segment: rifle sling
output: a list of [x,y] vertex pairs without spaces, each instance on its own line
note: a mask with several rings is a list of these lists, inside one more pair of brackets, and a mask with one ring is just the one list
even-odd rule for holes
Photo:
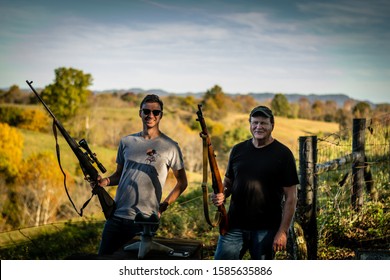
[[207,222],[210,226],[215,227],[221,222],[221,212],[217,211],[214,218],[214,221],[212,222],[209,215],[208,196],[207,180],[208,174],[207,170],[208,162],[208,151],[207,136],[203,134],[201,134],[201,135],[203,142],[203,179],[202,184],[203,202],[204,214]]
[[86,202],[85,202],[80,210],[81,211],[78,211],[68,191],[68,189],[66,183],[66,174],[63,169],[61,164],[60,155],[60,148],[58,142],[57,134],[56,123],[54,119],[53,121],[53,130],[54,136],[56,143],[56,152],[57,158],[59,165],[61,171],[64,177],[64,187],[67,195],[73,207],[77,213],[78,215],[82,217],[83,213],[83,209],[88,205],[94,194],[93,192],[91,196]]

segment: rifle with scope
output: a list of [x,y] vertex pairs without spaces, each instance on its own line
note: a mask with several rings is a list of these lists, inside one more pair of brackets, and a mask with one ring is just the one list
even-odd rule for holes
[[[36,91],[32,85],[33,82],[26,81],[26,82],[39,100],[51,116],[53,120],[53,131],[56,142],[56,149],[58,162],[61,170],[64,176],[64,186],[69,199],[77,213],[81,216],[83,215],[83,209],[87,206],[93,195],[97,195],[105,217],[107,219],[112,215],[115,209],[115,203],[114,201],[104,188],[98,185],[98,179],[99,173],[93,164],[96,164],[99,169],[102,173],[107,172],[105,168],[99,161],[96,156],[96,154],[91,151],[86,140],[82,139],[77,143],[69,134],[47,105]],[[61,166],[59,146],[57,139],[57,129],[58,129],[76,156],[85,178],[93,187],[91,198],[85,202],[82,208],[78,211],[70,196],[66,186],[66,175]],[[84,152],[80,149],[82,148],[86,151]]]

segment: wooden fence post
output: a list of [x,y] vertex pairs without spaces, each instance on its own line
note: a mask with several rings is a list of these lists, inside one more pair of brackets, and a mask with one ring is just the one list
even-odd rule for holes
[[316,216],[317,186],[317,176],[315,171],[317,160],[317,136],[299,137],[299,156],[300,188],[298,192],[298,196],[297,219],[303,230],[307,246],[308,259],[313,260],[317,259],[317,249],[318,234]]
[[352,208],[356,211],[360,211],[363,205],[363,192],[365,181],[364,177],[365,161],[365,133],[366,119],[353,119],[353,130],[352,149],[352,153],[360,154],[356,161],[353,162],[352,166],[353,182],[353,186],[352,190],[351,199]]

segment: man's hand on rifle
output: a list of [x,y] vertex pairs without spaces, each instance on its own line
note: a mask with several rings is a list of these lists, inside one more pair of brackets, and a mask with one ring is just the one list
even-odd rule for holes
[[[110,185],[110,181],[109,177],[102,178],[100,175],[98,175],[97,180],[97,185],[102,186],[100,187],[105,187]],[[95,187],[95,183],[93,182],[91,182],[90,185],[93,189]]]
[[216,193],[218,194],[212,193],[211,196],[212,201],[215,206],[218,207],[222,205],[224,203],[225,197],[224,193]]

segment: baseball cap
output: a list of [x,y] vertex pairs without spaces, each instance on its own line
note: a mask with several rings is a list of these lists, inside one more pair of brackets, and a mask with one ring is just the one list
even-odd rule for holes
[[256,114],[260,114],[268,118],[272,118],[273,117],[273,113],[272,112],[268,107],[264,106],[260,106],[256,107],[251,111],[250,116],[251,117]]

